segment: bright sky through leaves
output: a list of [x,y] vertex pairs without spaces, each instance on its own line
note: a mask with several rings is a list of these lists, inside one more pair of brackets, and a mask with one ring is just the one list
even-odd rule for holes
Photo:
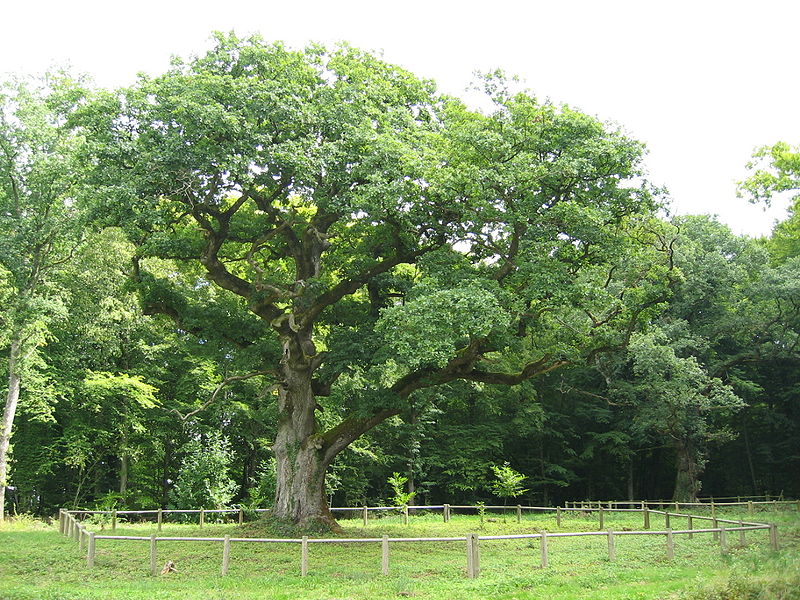
[[676,213],[716,213],[738,233],[767,234],[775,218],[784,218],[784,201],[768,212],[735,197],[735,182],[747,176],[744,166],[755,147],[776,142],[800,143],[800,84],[797,79],[796,27],[800,19],[800,3],[785,0],[644,2],[633,0],[497,1],[489,3],[342,0],[338,1],[300,0],[293,2],[230,0],[224,3],[180,0],[120,3],[92,0],[65,2],[32,0],[3,7],[4,32],[0,40],[0,72],[39,73],[51,65],[69,62],[75,69],[90,73],[101,86],[130,84],[138,71],[157,73],[166,69],[171,54],[199,53],[209,47],[211,30],[235,30],[241,35],[258,31],[267,39],[281,39],[296,47],[313,40],[327,43],[345,39],[357,47],[384,51],[384,56],[419,75],[435,79],[443,91],[461,95],[474,70],[502,69],[521,76],[539,96],[565,102],[603,119],[617,121],[651,150],[647,162],[653,182],[669,187]]

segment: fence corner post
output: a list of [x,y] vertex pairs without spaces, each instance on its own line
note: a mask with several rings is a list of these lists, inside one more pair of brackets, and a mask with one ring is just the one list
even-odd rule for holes
[[94,568],[95,562],[96,545],[95,536],[95,532],[90,532],[89,535],[87,557],[87,567],[90,569]]
[[772,522],[769,526],[770,542],[772,551],[777,551],[779,548],[777,532],[777,525]]

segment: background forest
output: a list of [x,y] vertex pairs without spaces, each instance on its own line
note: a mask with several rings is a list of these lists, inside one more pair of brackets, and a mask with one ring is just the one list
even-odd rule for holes
[[[124,91],[99,91],[64,73],[5,85],[0,93],[0,358],[5,404],[0,480],[7,478],[5,511],[51,514],[59,507],[195,508],[227,505],[270,506],[278,484],[275,448],[284,405],[286,369],[305,323],[310,336],[297,343],[320,376],[312,382],[314,430],[340,432],[351,422],[369,423],[333,454],[324,479],[327,500],[333,506],[375,504],[390,500],[399,473],[417,503],[490,501],[497,467],[506,464],[525,475],[523,503],[549,505],[566,500],[800,494],[800,201],[767,240],[737,236],[711,216],[667,216],[663,192],[644,182],[642,145],[585,115],[508,90],[499,74],[482,82],[495,108],[476,113],[454,99],[437,97],[428,83],[355,49],[297,51],[221,36],[215,50]],[[758,151],[742,193],[760,202],[800,186],[800,153],[782,143]]]

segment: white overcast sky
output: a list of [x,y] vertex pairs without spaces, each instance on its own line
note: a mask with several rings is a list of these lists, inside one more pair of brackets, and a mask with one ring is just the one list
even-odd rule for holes
[[715,213],[737,233],[768,234],[775,219],[785,217],[785,202],[777,202],[769,212],[735,197],[735,182],[747,176],[744,166],[755,147],[781,140],[800,145],[800,0],[581,0],[479,1],[245,0],[143,0],[124,2],[109,0],[0,0],[0,73],[39,73],[54,64],[69,64],[76,70],[89,73],[100,86],[131,84],[139,70],[155,75],[167,68],[170,55],[197,53],[208,47],[211,30],[234,30],[241,35],[259,31],[268,40],[283,40],[295,48],[313,40],[329,43],[344,40],[364,49],[382,51],[385,58],[437,83],[442,91],[460,96],[475,71],[499,68],[520,76],[539,97],[564,102],[602,119],[616,122],[649,147],[647,164],[652,182],[668,187],[675,213]]

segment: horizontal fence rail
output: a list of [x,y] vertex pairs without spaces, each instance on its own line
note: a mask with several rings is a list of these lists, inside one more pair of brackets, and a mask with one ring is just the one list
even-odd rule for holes
[[[493,542],[505,540],[538,540],[541,554],[540,566],[545,569],[549,563],[548,539],[567,538],[605,536],[608,540],[608,556],[610,561],[616,560],[615,537],[620,536],[665,536],[667,559],[674,558],[674,536],[702,534],[711,534],[724,554],[728,551],[727,535],[739,532],[739,542],[745,544],[745,533],[749,531],[768,530],[771,550],[778,550],[777,526],[773,524],[719,518],[712,512],[711,516],[651,509],[652,502],[609,501],[609,502],[560,507],[479,505],[444,505],[361,507],[333,507],[330,511],[361,512],[366,526],[369,511],[402,511],[407,525],[410,511],[442,511],[445,522],[449,522],[452,509],[477,511],[483,519],[486,510],[516,512],[518,523],[524,511],[554,513],[560,527],[562,514],[576,513],[587,516],[598,513],[599,531],[530,533],[524,534],[490,535],[469,534],[464,536],[438,537],[307,538],[251,538],[226,536],[222,537],[191,537],[108,535],[90,531],[78,517],[97,515],[111,516],[112,530],[116,529],[117,517],[128,515],[156,515],[159,532],[166,514],[200,515],[199,527],[203,527],[205,514],[238,514],[241,525],[244,513],[267,513],[270,509],[161,509],[139,510],[59,510],[59,530],[61,534],[77,542],[81,551],[86,550],[88,567],[94,568],[97,540],[149,541],[151,574],[157,575],[157,549],[159,543],[180,542],[210,542],[223,544],[221,575],[227,574],[230,561],[230,547],[232,543],[301,544],[300,573],[306,576],[308,572],[309,544],[382,544],[381,569],[384,575],[389,574],[389,546],[398,543],[439,543],[466,542],[467,577],[476,578],[480,571],[480,542]],[[605,513],[624,513],[637,512],[643,515],[643,530],[604,530]],[[663,516],[665,523],[664,529],[651,529],[650,522],[653,515]],[[686,519],[687,528],[681,529],[671,527],[672,519]],[[711,521],[711,527],[694,528],[692,523],[696,521]],[[669,506],[708,506],[701,503],[679,503],[669,502]],[[616,508],[615,505],[634,505],[636,508]],[[741,503],[727,503],[723,506],[737,505]],[[744,504],[751,506],[755,503],[750,501]]]

